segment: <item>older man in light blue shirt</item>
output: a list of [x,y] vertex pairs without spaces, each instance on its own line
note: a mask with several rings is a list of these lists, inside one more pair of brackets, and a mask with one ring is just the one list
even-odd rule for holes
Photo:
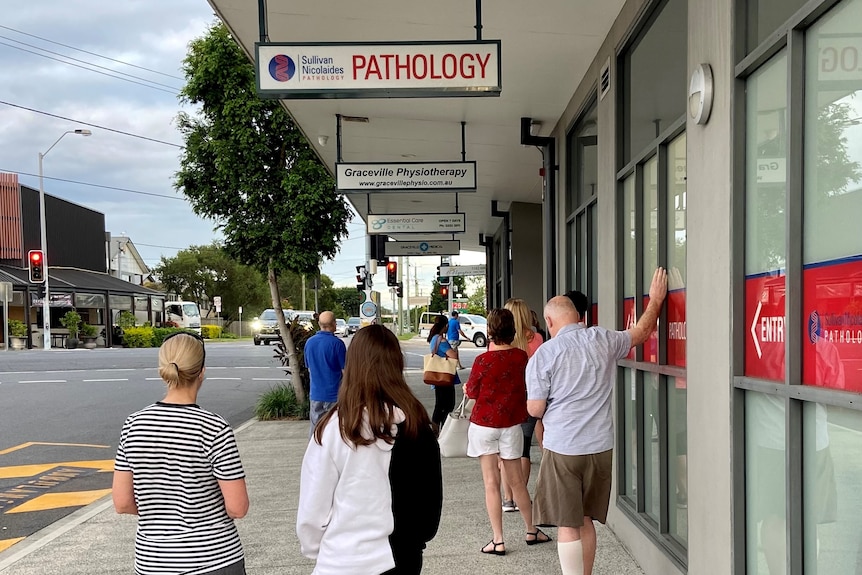
[[610,497],[614,438],[612,408],[612,397],[617,361],[627,356],[631,348],[646,342],[654,330],[667,290],[667,276],[665,270],[657,268],[650,287],[650,302],[636,326],[626,331],[612,331],[599,327],[586,328],[580,321],[586,310],[576,310],[571,299],[565,296],[553,297],[545,306],[544,315],[551,339],[541,346],[529,361],[526,372],[529,414],[542,419],[544,426],[544,449],[533,508],[535,524],[558,526],[558,551],[563,575],[591,575],[596,551],[596,534],[593,520],[606,521]]

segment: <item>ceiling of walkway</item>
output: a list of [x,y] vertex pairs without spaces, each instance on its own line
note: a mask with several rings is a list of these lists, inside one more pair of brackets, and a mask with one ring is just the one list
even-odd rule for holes
[[[491,200],[499,200],[504,208],[511,201],[541,203],[541,154],[536,148],[520,146],[520,117],[530,117],[543,123],[538,134],[547,135],[561,116],[623,5],[623,0],[549,0],[540,3],[515,0],[498,0],[482,4],[482,38],[502,40],[502,93],[500,97],[417,99],[289,100],[284,103],[332,172],[336,161],[336,114],[369,118],[368,123],[343,122],[342,155],[345,162],[459,161],[461,157],[461,121],[466,122],[466,159],[477,161],[478,192],[458,194],[459,211],[466,212],[467,233],[455,235],[463,249],[480,251],[479,234],[494,234],[501,221],[491,216]],[[357,1],[353,0],[267,0],[269,39],[274,42],[475,40],[476,4],[470,1],[440,0],[428,2],[397,0]],[[419,213],[455,211],[454,193],[373,193],[369,199],[371,213]],[[230,28],[248,54],[254,54],[254,43],[259,40],[258,0],[209,0],[216,12]],[[363,220],[369,211],[365,195],[348,196]],[[318,136],[328,136],[328,143],[321,147]],[[421,239],[398,235],[398,240]]]

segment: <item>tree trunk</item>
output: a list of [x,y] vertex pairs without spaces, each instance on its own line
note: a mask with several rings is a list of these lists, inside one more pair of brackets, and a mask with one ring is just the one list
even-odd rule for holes
[[301,405],[306,400],[303,386],[301,366],[298,363],[298,357],[295,345],[290,330],[288,329],[281,304],[281,300],[275,271],[271,259],[268,268],[268,280],[274,309],[276,313],[279,329],[288,357],[288,366],[291,373],[291,382],[294,389],[297,400]]

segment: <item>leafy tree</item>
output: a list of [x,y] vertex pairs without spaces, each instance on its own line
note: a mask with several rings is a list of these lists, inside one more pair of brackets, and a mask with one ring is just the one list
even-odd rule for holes
[[268,306],[269,295],[264,279],[256,269],[242,264],[230,255],[217,243],[205,246],[191,246],[185,250],[180,250],[174,257],[168,258],[163,256],[154,271],[160,278],[164,290],[183,299],[200,303],[217,295],[222,298],[222,317],[231,322],[238,316],[238,307],[243,305],[246,315],[254,315]]
[[260,99],[255,92],[255,69],[222,23],[215,23],[204,36],[191,42],[183,67],[187,82],[180,95],[181,102],[200,106],[196,116],[180,113],[176,121],[186,143],[174,186],[188,198],[196,214],[214,220],[224,236],[224,247],[229,254],[267,274],[271,297],[288,356],[294,389],[300,402],[306,401],[296,348],[283,316],[277,276],[283,272],[308,273],[318,269],[321,260],[335,257],[342,238],[346,236],[350,212],[344,198],[336,194],[334,181],[279,101]]
[[468,298],[467,308],[467,312],[473,314],[487,316],[486,301],[487,303],[485,281],[483,277],[478,282],[474,279],[469,282],[474,285],[474,289]]
[[358,316],[360,306],[363,300],[364,295],[352,287],[342,287],[338,288],[332,288],[330,292],[335,302],[333,308],[340,307],[342,311],[341,314],[335,314],[339,317],[345,317]]
[[[443,312],[448,313],[448,294],[446,298],[441,295],[439,282],[435,279],[432,283],[432,287],[429,311],[436,312]],[[454,294],[462,294],[466,293],[465,277],[461,276],[454,276],[450,278],[449,291],[454,290]]]

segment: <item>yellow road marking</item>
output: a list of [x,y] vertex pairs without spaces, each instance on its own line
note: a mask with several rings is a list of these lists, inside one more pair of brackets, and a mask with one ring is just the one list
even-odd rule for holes
[[47,510],[65,507],[84,506],[93,502],[110,493],[112,489],[95,490],[61,493],[50,493],[39,496],[13,509],[7,511],[8,514]]
[[109,448],[110,446],[103,445],[85,444],[63,443],[41,442],[28,442],[4,450],[0,450],[0,455],[4,455],[18,450],[37,445],[52,446],[86,447],[95,448]]
[[19,537],[21,538],[17,538],[2,540],[0,540],[0,552],[4,551],[16,543],[24,539],[24,537]]
[[65,462],[61,462],[16,466],[0,467],[0,479],[5,479],[19,477],[31,477],[40,475],[52,469],[59,467],[75,467],[92,469],[96,469],[100,471],[112,471],[114,460],[109,458],[108,460],[96,460]]

